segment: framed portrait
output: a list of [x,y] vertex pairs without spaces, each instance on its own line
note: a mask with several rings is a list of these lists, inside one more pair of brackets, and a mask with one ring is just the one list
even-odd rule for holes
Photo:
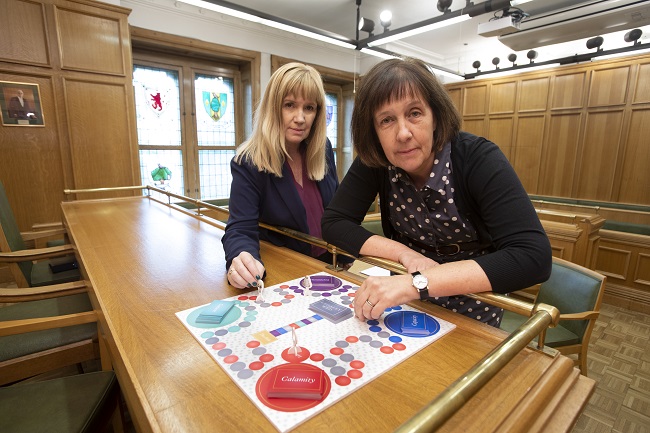
[[2,81],[0,81],[0,116],[3,126],[44,126],[44,118],[41,103],[40,89],[38,84]]

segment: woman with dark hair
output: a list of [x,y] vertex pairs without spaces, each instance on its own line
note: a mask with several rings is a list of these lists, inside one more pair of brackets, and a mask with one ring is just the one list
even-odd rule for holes
[[324,208],[333,196],[338,184],[332,146],[326,135],[326,98],[321,76],[313,67],[298,63],[289,63],[279,68],[271,77],[255,116],[254,128],[251,137],[239,147],[230,165],[233,178],[229,203],[229,218],[222,241],[226,255],[229,283],[238,288],[255,287],[266,271],[260,257],[260,239],[327,261],[332,257],[325,250],[259,227],[260,221],[270,225],[286,227],[321,238],[321,219]]
[[[506,293],[532,286],[548,279],[551,268],[550,244],[527,194],[513,169],[497,146],[488,140],[460,130],[461,118],[449,95],[424,62],[410,58],[386,60],[374,66],[363,78],[357,92],[352,119],[352,136],[357,156],[324,214],[321,231],[325,240],[356,256],[363,255],[385,258],[401,263],[411,275],[367,278],[356,293],[354,305],[356,316],[361,319],[377,319],[386,308],[418,299],[427,300],[498,328],[503,310],[471,299],[464,294],[490,291]],[[379,199],[384,237],[369,232],[360,225],[370,205],[378,195]]]

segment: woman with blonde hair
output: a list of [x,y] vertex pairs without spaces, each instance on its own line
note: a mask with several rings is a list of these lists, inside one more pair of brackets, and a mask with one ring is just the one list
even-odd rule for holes
[[255,115],[253,132],[249,139],[241,145],[231,163],[232,182],[229,204],[230,215],[222,241],[226,255],[229,283],[238,288],[255,287],[266,271],[260,257],[260,239],[327,261],[329,256],[325,250],[259,227],[258,222],[289,228],[321,238],[321,219],[324,209],[333,196],[338,184],[332,147],[326,135],[326,99],[321,76],[313,67],[298,63],[289,63],[276,70],[271,77]]

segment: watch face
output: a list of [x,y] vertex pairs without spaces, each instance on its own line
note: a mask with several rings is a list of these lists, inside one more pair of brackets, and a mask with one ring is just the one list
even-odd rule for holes
[[413,278],[413,286],[417,288],[419,290],[426,289],[428,285],[428,279],[423,275],[415,275]]

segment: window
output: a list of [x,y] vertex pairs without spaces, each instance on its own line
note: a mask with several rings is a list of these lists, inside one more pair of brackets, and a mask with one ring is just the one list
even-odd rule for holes
[[251,116],[251,100],[250,88],[243,86],[239,69],[215,66],[215,62],[210,62],[179,56],[174,57],[155,53],[141,53],[137,50],[134,54],[134,66],[133,77],[136,107],[138,144],[139,149],[141,181],[143,185],[153,185],[177,194],[207,201],[228,198],[230,193],[231,176],[229,164],[235,153],[236,146],[243,141],[246,127],[245,113]]

